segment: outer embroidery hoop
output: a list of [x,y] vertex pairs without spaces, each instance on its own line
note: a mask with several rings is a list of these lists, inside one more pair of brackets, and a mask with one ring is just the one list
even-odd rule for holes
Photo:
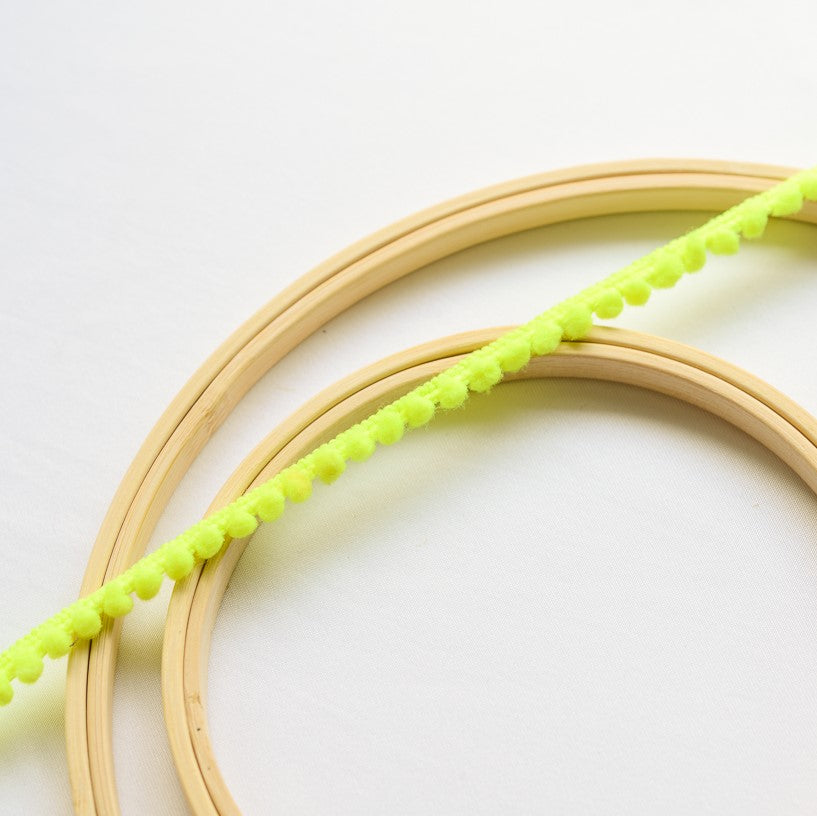
[[[477,192],[423,212],[359,242],[304,276],[241,327],[198,371],[167,410],[142,447],[114,497],[91,556],[81,594],[86,594],[133,562],[142,551],[170,495],[199,450],[247,390],[295,345],[354,302],[401,276],[466,247],[526,229],[594,215],[657,210],[720,210],[791,175],[790,169],[716,162],[662,160],[598,165],[527,178]],[[118,813],[112,754],[112,688],[120,622],[112,621],[97,639],[80,645],[70,656],[66,708],[69,766],[77,813]],[[226,796],[215,803],[211,797],[190,800],[197,812],[237,812],[220,778],[203,782],[205,792],[221,788]],[[794,219],[817,224],[817,207],[808,203]],[[801,410],[800,427],[807,427],[811,420]],[[181,773],[187,795],[190,769]],[[201,756],[213,756],[208,747],[199,746]],[[192,575],[177,592],[197,581]],[[165,652],[165,663],[172,658],[172,652]]]

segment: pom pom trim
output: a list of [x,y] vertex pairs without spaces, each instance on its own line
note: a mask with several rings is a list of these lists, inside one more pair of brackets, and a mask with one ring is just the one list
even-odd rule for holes
[[646,304],[653,286],[670,289],[686,272],[694,272],[704,266],[707,250],[722,255],[739,249],[740,236],[759,237],[769,217],[794,215],[807,200],[817,200],[817,167],[803,172],[747,200],[568,299],[475,352],[357,425],[343,432],[257,488],[165,544],[92,593],[71,604],[0,653],[0,706],[9,703],[13,697],[12,679],[33,683],[41,673],[43,656],[57,657],[66,653],[77,639],[91,639],[99,633],[104,618],[126,614],[133,605],[132,592],[144,600],[157,594],[163,575],[179,581],[191,572],[196,562],[216,555],[228,538],[250,535],[260,520],[275,520],[284,510],[284,498],[296,502],[308,500],[315,477],[330,484],[344,472],[346,460],[363,461],[374,452],[377,443],[388,445],[400,440],[407,425],[414,428],[430,421],[437,408],[452,409],[464,404],[470,391],[487,391],[507,373],[517,371],[529,362],[530,356],[553,353],[562,338],[578,341],[591,329],[593,313],[601,317],[615,317],[625,302],[630,305]]

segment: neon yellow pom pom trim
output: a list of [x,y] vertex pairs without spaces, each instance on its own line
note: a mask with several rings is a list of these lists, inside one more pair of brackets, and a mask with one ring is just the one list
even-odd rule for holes
[[653,288],[671,288],[686,273],[695,272],[705,264],[707,251],[726,255],[738,251],[741,237],[759,238],[770,216],[790,216],[801,209],[805,199],[817,201],[817,168],[802,172],[720,214],[702,226],[656,250],[493,341],[300,459],[265,483],[196,524],[87,596],[69,605],[0,654],[0,706],[9,703],[13,696],[12,679],[33,684],[41,674],[45,655],[55,659],[65,655],[76,640],[93,638],[101,631],[103,618],[125,615],[133,607],[132,593],[145,600],[156,596],[165,575],[175,581],[186,578],[198,560],[205,560],[218,553],[227,539],[251,535],[260,521],[273,521],[283,513],[286,499],[296,503],[310,498],[314,478],[330,484],[344,472],[347,461],[365,461],[379,444],[390,445],[402,438],[405,430],[429,423],[438,408],[453,409],[463,404],[470,392],[488,392],[506,373],[520,370],[532,357],[552,353],[563,339],[578,340],[591,329],[594,314],[602,319],[616,317],[625,305],[645,305]]

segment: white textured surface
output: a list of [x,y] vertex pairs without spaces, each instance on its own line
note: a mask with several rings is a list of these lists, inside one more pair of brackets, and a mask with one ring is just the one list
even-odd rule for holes
[[[719,157],[805,166],[817,162],[813,8],[796,0],[761,6],[731,1],[669,10],[659,3],[373,3],[274,3],[5,4],[0,11],[0,457],[1,641],[7,643],[75,596],[91,543],[116,485],[149,428],[201,360],[251,312],[309,267],[362,235],[444,198],[514,176],[590,161],[661,155]],[[509,385],[387,450],[256,537],[231,584],[215,631],[210,690],[211,728],[224,774],[246,813],[810,813],[817,809],[817,502],[785,468],[743,435],[689,407],[624,387],[583,382]],[[263,434],[322,386],[386,353],[458,330],[520,321],[701,220],[697,215],[606,218],[534,232],[460,254],[395,285],[328,325],[256,387],[199,458],[158,527],[155,544],[194,521],[224,478]],[[817,297],[817,235],[805,226],[773,225],[766,238],[617,321],[699,346],[745,366],[817,412],[813,312]],[[185,813],[164,740],[158,688],[163,597],[129,619],[116,691],[116,755],[124,814]],[[63,661],[0,715],[0,813],[70,813],[62,731]]]

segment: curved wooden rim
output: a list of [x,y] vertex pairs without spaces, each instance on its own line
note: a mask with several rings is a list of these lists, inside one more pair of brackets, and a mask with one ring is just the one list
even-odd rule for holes
[[[173,401],[145,441],[117,491],[93,549],[81,590],[86,594],[133,562],[144,550],[153,528],[175,487],[203,445],[245,393],[271,367],[302,340],[358,300],[410,272],[467,247],[530,228],[595,215],[658,210],[720,210],[770,186],[793,172],[784,168],[705,161],[655,160],[584,167],[526,178],[477,192],[427,210],[373,235],[333,257],[292,285],[233,334],[204,364]],[[114,622],[95,640],[76,648],[69,661],[66,700],[66,726],[69,768],[77,813],[118,814],[112,750],[112,690],[120,623]],[[810,204],[797,215],[797,220],[817,223],[817,208]]]
[[[660,338],[614,329],[596,329],[584,342],[561,345],[555,354],[534,360],[524,371],[509,378],[576,377],[627,383],[665,394],[709,411],[751,435],[788,464],[817,494],[817,421],[791,400],[748,373],[703,352]],[[163,650],[162,681],[165,718],[178,775],[194,814],[240,814],[220,772],[210,740],[206,712],[206,690],[210,641],[217,612],[229,581],[248,540],[234,541],[218,557],[198,566],[191,576],[175,587],[168,613]],[[271,476],[349,424],[455,362],[458,356],[495,339],[498,330],[456,336],[401,353],[371,366],[321,393],[275,430],[242,462],[213,501],[213,508],[220,507]]]

